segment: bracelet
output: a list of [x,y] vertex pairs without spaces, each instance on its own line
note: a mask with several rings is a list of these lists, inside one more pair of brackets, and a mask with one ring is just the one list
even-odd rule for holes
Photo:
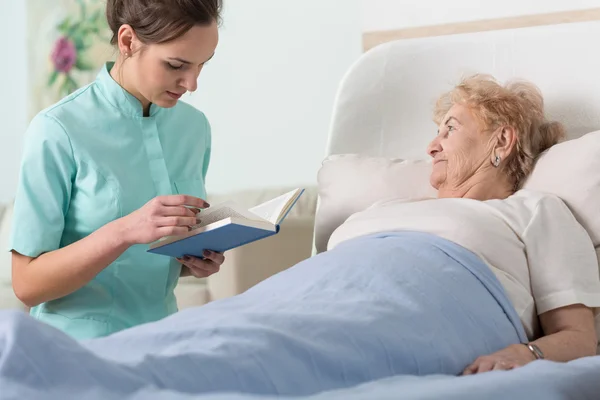
[[544,355],[542,351],[540,350],[538,346],[532,343],[529,343],[525,344],[527,347],[533,354],[537,360],[542,360],[544,359]]

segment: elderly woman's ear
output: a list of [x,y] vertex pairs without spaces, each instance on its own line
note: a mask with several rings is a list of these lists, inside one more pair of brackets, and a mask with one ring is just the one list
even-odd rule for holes
[[500,167],[504,161],[509,158],[516,146],[517,135],[515,129],[510,126],[504,126],[499,128],[493,137],[496,142],[494,145],[490,160],[493,166]]

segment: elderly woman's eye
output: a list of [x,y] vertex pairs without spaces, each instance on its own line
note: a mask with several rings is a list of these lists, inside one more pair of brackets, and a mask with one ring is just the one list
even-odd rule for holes
[[455,127],[450,125],[448,125],[448,132],[451,132],[455,130]]

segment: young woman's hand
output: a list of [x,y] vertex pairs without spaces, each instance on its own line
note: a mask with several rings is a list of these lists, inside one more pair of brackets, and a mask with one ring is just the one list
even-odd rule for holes
[[188,256],[181,259],[177,258],[177,261],[181,263],[182,265],[181,277],[192,276],[199,278],[204,278],[218,272],[225,259],[224,255],[220,253],[208,251],[203,252],[204,259]]
[[188,232],[191,226],[197,224],[196,214],[199,210],[209,206],[207,202],[202,199],[196,197],[184,195],[169,195],[157,197],[151,200],[139,209],[124,217],[118,220],[121,235],[124,242],[130,245],[151,243],[165,236],[182,234]]

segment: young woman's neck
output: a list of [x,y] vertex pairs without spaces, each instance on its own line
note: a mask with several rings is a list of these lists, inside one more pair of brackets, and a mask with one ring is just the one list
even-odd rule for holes
[[132,81],[130,77],[128,77],[127,71],[121,58],[119,58],[115,63],[110,72],[111,77],[126,91],[136,98],[141,103],[143,111],[143,116],[149,116],[149,112],[151,103],[141,95],[131,83]]

